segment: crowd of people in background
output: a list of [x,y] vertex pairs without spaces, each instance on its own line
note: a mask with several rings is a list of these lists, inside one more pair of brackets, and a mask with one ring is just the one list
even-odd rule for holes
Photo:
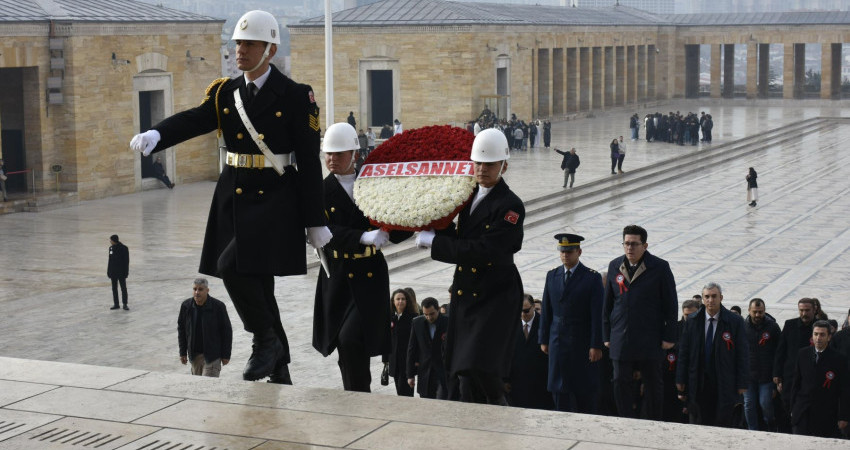
[[517,118],[516,114],[512,114],[510,119],[498,118],[486,105],[478,118],[467,123],[467,130],[471,132],[477,136],[483,129],[496,128],[503,132],[508,141],[510,150],[524,151],[530,148],[549,148],[551,144],[551,122],[547,120],[531,120],[527,122]]
[[699,115],[693,112],[688,112],[684,115],[678,111],[674,112],[670,111],[667,115],[657,112],[648,114],[641,120],[637,112],[629,118],[629,126],[631,133],[631,140],[635,141],[639,139],[639,130],[643,125],[646,142],[660,142],[675,143],[679,145],[696,145],[700,142],[712,143],[713,116],[702,111]]

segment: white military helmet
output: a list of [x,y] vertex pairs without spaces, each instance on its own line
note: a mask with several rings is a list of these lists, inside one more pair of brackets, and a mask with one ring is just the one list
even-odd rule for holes
[[325,133],[322,145],[322,150],[327,153],[341,152],[360,149],[360,145],[356,129],[346,122],[340,123],[335,123],[328,127]]
[[244,14],[236,24],[232,38],[232,40],[247,40],[260,41],[278,45],[280,44],[279,27],[278,23],[272,14],[261,10],[253,10]]
[[472,147],[470,159],[475,162],[496,162],[510,159],[508,143],[506,138],[503,132],[497,129],[490,128],[480,132],[475,138]]

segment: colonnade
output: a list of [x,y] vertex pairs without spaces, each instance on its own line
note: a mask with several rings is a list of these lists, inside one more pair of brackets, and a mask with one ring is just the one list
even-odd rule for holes
[[535,117],[555,116],[653,100],[656,96],[656,46],[650,45],[603,46],[554,48],[536,48],[533,52],[533,81],[536,109],[533,113]]

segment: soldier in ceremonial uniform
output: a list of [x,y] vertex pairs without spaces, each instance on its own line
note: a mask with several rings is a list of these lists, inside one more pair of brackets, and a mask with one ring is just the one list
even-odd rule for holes
[[274,294],[274,276],[306,274],[305,229],[307,242],[319,249],[332,238],[322,213],[322,181],[319,157],[319,112],[310,86],[294,82],[269,63],[280,43],[278,23],[270,13],[255,10],[247,13],[237,22],[232,39],[236,42],[236,64],[244,73],[242,77],[217,79],[208,88],[200,106],[173,115],[131,140],[131,148],[146,155],[165,149],[194,137],[216,130],[227,146],[227,163],[218,180],[209,215],[199,271],[206,275],[221,277],[246,330],[253,334],[253,351],[243,372],[244,380],[258,380],[270,375],[270,382],[291,383],[287,365],[290,361],[288,344]]
[[510,189],[501,176],[507,169],[507,160],[510,155],[506,136],[498,129],[488,129],[479,133],[473,143],[470,159],[475,162],[474,171],[478,185],[474,190],[472,199],[459,214],[456,227],[451,226],[436,233],[432,230],[420,231],[416,241],[417,246],[430,249],[433,260],[456,264],[452,285],[446,355],[449,377],[459,376],[461,401],[506,405],[502,380],[509,375],[517,332],[516,319],[522,310],[523,290],[521,278],[512,257],[521,249],[525,211],[523,203]]
[[563,233],[555,235],[562,265],[547,272],[543,296],[543,307],[540,332],[541,349],[549,355],[549,367],[548,390],[552,393],[556,410],[585,413],[595,413],[599,379],[599,361],[602,356],[602,311],[604,299],[604,291],[601,275],[596,271],[585,266],[578,261],[581,254],[580,242],[585,238],[574,234]]
[[388,242],[398,243],[413,234],[408,232],[388,232],[374,227],[355,204],[353,198],[353,188],[357,174],[354,169],[355,152],[359,149],[358,134],[349,123],[335,123],[327,129],[323,143],[326,166],[330,173],[324,180],[324,198],[325,212],[333,237],[324,248],[327,270],[323,266],[318,276],[314,308],[312,346],[325,357],[337,349],[344,390],[370,392],[370,357],[390,353],[390,331],[389,278],[387,265],[380,248]]

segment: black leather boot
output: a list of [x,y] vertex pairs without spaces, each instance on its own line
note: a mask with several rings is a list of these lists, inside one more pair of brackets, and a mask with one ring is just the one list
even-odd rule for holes
[[270,328],[260,333],[254,333],[252,349],[252,353],[243,371],[243,379],[250,381],[258,380],[270,375],[272,373],[276,363],[280,358],[283,352],[282,344],[274,332],[272,328]]
[[288,364],[283,362],[283,358],[279,358],[275,365],[275,366],[270,376],[268,381],[269,383],[293,385],[291,378],[288,368]]

